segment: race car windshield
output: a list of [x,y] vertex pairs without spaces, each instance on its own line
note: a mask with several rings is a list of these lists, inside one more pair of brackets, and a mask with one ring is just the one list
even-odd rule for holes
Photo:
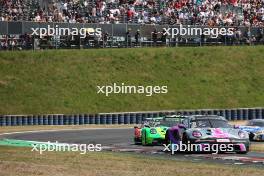
[[195,120],[191,121],[191,128],[230,128],[230,126],[227,122],[223,120],[213,119],[198,119],[200,120]]
[[191,121],[191,128],[211,128],[211,125],[208,119],[203,119],[201,120],[195,120]]
[[227,121],[223,120],[217,120],[213,119],[215,120],[210,119],[210,122],[212,126],[212,128],[229,128],[232,126],[228,124]]
[[160,123],[156,121],[151,120],[153,121],[147,121],[143,122],[142,127],[154,127],[158,124]]
[[162,121],[158,124],[155,126],[163,126],[170,127],[174,126],[179,123],[181,122],[179,121],[168,121],[164,120],[166,121]]

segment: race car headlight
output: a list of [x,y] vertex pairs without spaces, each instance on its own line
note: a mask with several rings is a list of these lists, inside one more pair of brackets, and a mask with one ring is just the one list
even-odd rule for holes
[[243,139],[247,138],[247,133],[243,131],[239,131],[238,133],[239,137]]
[[201,132],[197,131],[193,131],[192,134],[194,137],[200,138],[202,136]]
[[150,133],[152,134],[156,134],[157,133],[156,129],[152,128],[151,130],[150,128]]

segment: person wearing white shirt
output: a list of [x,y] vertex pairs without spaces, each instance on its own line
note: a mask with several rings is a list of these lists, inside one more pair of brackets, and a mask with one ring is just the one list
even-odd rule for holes
[[34,19],[35,22],[40,22],[41,20],[41,18],[39,14],[37,14]]

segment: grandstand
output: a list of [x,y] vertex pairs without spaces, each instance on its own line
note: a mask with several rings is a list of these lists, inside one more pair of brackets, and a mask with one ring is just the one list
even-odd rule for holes
[[1,21],[22,21],[20,20],[43,22],[58,22],[81,23],[128,23],[151,24],[178,24],[201,25],[229,25],[237,26],[244,25],[263,26],[264,16],[264,0],[108,0],[104,1],[100,0],[2,0],[0,5],[1,13]]
[[[153,46],[157,46],[153,40],[153,36],[142,35],[142,26],[150,25],[148,32],[151,33],[157,30],[161,44],[163,42],[168,46],[174,46],[181,42],[189,43],[198,42],[199,46],[204,40],[201,35],[199,38],[185,39],[180,38],[175,41],[164,39],[162,30],[162,26],[188,25],[193,26],[224,27],[235,27],[235,32],[234,36],[210,40],[206,40],[214,44],[262,44],[264,41],[263,26],[264,28],[264,0],[104,0],[106,1],[98,0],[0,0],[0,24],[15,22],[21,22],[24,27],[24,22],[36,22],[33,26],[41,24],[45,25],[49,23],[55,24],[59,23],[76,24],[99,24],[103,25],[112,24],[106,28],[119,28],[126,31],[119,32],[120,35],[115,36],[113,30],[105,31],[106,35],[94,40],[89,46],[106,47],[118,46],[129,47],[146,45]],[[24,29],[21,29],[21,34],[14,36],[8,34],[18,34],[18,32],[1,32],[8,35],[1,35],[0,29],[0,38],[1,42],[0,49],[13,48],[19,48],[11,46],[25,45],[25,35],[32,48],[34,44],[33,37],[28,35]],[[50,43],[51,47],[56,47],[65,41],[65,37],[61,37],[59,42],[55,41],[56,45]],[[140,44],[138,44],[136,37],[136,31],[134,29],[140,30]],[[82,45],[81,40],[72,43],[69,45]],[[240,42],[227,42],[236,38]],[[112,43],[116,43],[115,39],[122,41],[116,45]],[[41,39],[35,43],[43,43]],[[58,40],[51,37],[51,39],[44,40]],[[133,29],[127,33],[129,28]],[[126,25],[121,27],[120,24]],[[106,41],[103,41],[104,37]]]

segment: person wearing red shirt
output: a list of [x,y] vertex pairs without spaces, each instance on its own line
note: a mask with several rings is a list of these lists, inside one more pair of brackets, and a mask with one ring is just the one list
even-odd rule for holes
[[134,15],[134,12],[130,9],[128,9],[127,12],[127,17],[128,21],[131,21]]

